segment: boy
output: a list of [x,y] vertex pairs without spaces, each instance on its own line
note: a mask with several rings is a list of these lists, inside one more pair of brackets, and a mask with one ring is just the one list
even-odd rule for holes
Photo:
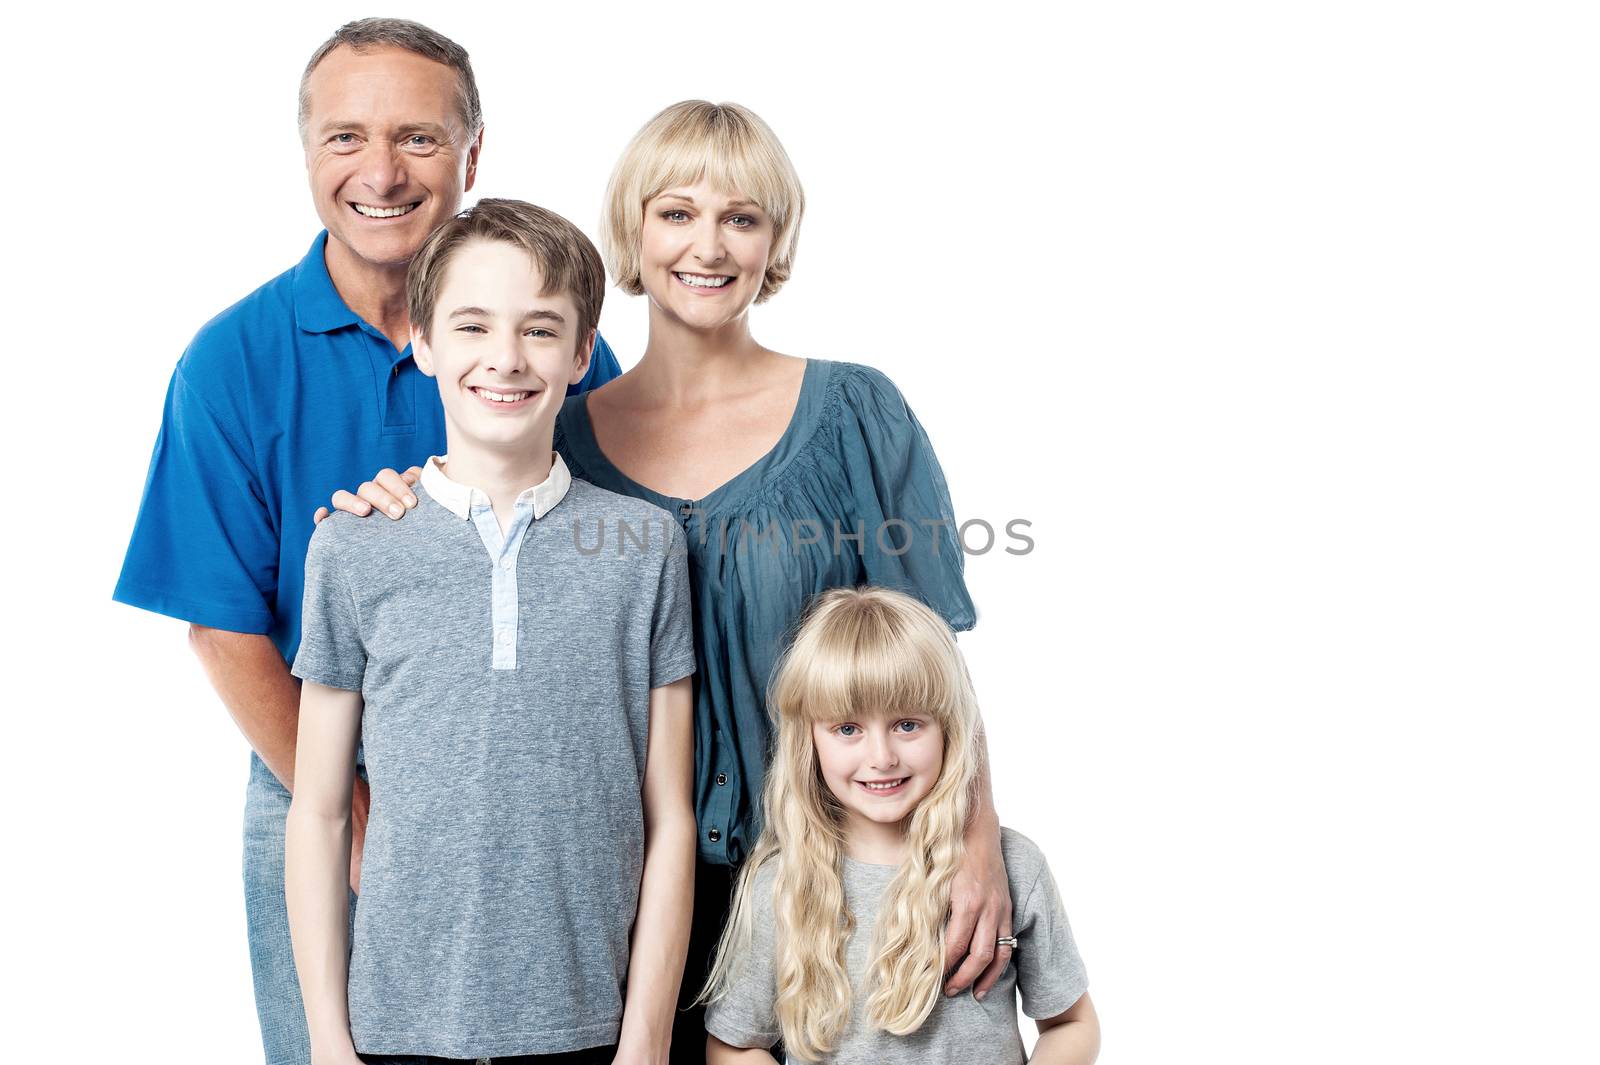
[[[603,297],[604,273],[595,247],[565,219],[520,201],[486,200],[436,229],[412,261],[406,289],[416,362],[438,384],[446,422],[447,456],[427,460],[417,509],[408,522],[366,522],[340,515],[319,525],[308,550],[302,640],[293,670],[304,682],[285,876],[291,929],[315,1060],[349,1065],[361,1054],[474,1058],[507,1055],[561,1055],[558,1061],[664,1060],[684,960],[693,875],[694,817],[690,801],[692,640],[683,534],[662,510],[573,479],[552,447],[555,417],[569,385],[584,376]],[[372,800],[348,973],[345,934],[352,766],[358,737],[363,742]],[[655,533],[624,552],[582,552],[576,530],[617,521]]]

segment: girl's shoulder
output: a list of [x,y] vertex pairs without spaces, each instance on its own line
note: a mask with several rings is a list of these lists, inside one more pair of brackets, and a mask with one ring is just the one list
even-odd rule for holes
[[1041,873],[1048,873],[1048,864],[1043,852],[1034,841],[1016,830],[1001,826],[1001,844],[1002,854],[1014,900],[1023,895],[1038,881]]

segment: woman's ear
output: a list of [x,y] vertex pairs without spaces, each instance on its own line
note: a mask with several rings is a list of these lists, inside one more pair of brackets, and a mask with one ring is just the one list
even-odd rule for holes
[[425,337],[412,325],[411,330],[411,349],[413,353],[413,359],[421,372],[430,377],[434,377],[434,369],[432,359],[431,350]]
[[597,329],[590,329],[585,339],[579,344],[575,355],[573,372],[569,379],[569,384],[575,385],[582,381],[588,371],[597,339]]

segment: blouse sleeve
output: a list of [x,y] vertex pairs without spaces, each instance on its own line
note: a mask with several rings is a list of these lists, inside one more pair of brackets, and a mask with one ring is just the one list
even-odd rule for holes
[[964,560],[956,519],[945,478],[928,436],[894,384],[882,373],[869,367],[854,367],[852,378],[844,383],[847,420],[854,419],[847,436],[847,449],[859,440],[860,454],[845,456],[851,469],[851,488],[859,521],[857,529],[842,531],[847,535],[861,537],[858,543],[869,582],[913,594],[941,615],[956,632],[973,628],[977,615],[964,581]]

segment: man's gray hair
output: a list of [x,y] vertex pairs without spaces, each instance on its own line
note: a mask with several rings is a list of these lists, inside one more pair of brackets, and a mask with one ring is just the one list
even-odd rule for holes
[[308,84],[311,73],[332,51],[341,46],[347,46],[358,52],[386,46],[399,48],[446,65],[456,72],[458,83],[458,109],[469,140],[476,137],[483,125],[482,111],[475,79],[466,50],[445,36],[416,22],[391,18],[366,18],[346,23],[317,49],[306,66],[299,86],[298,119],[301,138],[305,139],[310,111]]

